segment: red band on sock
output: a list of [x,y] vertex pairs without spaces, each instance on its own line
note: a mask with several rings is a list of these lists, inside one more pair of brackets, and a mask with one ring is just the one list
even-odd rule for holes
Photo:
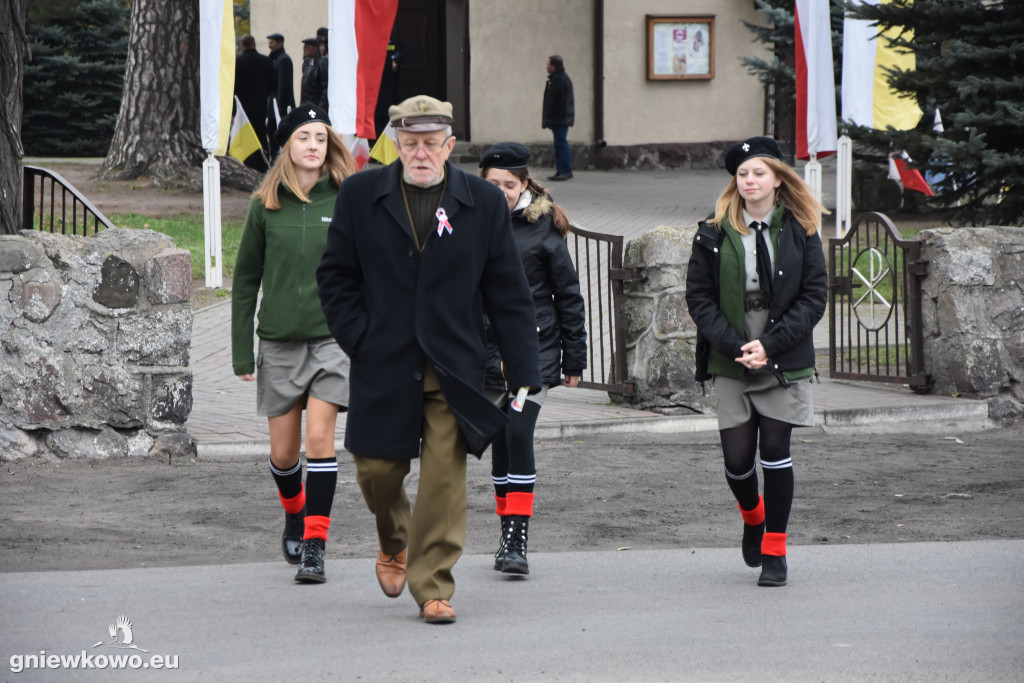
[[506,497],[501,497],[495,494],[495,499],[496,505],[495,510],[497,515],[501,516],[505,516],[507,514],[506,509]]
[[759,500],[757,506],[753,509],[748,511],[740,507],[741,515],[745,524],[753,526],[757,526],[763,523],[765,518],[763,497],[759,496]]
[[781,557],[786,555],[786,547],[787,533],[776,533],[770,532],[764,534],[761,547],[762,555],[775,556]]
[[534,493],[518,492],[508,492],[505,514],[532,517],[534,498]]
[[300,489],[300,493],[291,498],[284,498],[279,490],[278,492],[282,505],[287,513],[292,514],[297,514],[301,512],[306,505],[304,485]]
[[305,525],[304,540],[313,538],[317,538],[327,541],[327,534],[331,521],[329,517],[317,515],[307,515],[305,518]]

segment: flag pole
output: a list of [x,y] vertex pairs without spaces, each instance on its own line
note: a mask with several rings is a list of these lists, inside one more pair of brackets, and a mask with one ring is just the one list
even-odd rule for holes
[[204,217],[205,284],[207,288],[219,288],[223,286],[221,261],[221,212],[220,179],[220,165],[213,150],[208,150],[208,157],[203,163]]
[[851,227],[852,215],[852,139],[845,134],[838,138],[836,188],[836,238],[843,238]]

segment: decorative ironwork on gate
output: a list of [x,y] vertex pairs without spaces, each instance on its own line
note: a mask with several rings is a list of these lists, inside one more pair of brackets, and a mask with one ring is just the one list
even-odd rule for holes
[[567,238],[570,253],[575,263],[586,308],[586,322],[588,353],[588,366],[578,386],[629,396],[634,394],[636,384],[626,379],[626,341],[623,307],[624,303],[623,281],[633,278],[631,272],[622,268],[623,236],[598,233],[572,226]]
[[917,240],[905,240],[890,220],[881,213],[867,213],[858,217],[844,239],[829,239],[829,308],[830,322],[829,341],[830,351],[829,372],[831,378],[863,380],[905,384],[920,392],[929,391],[932,379],[923,372],[921,281],[927,273],[927,262],[920,261],[921,245]]

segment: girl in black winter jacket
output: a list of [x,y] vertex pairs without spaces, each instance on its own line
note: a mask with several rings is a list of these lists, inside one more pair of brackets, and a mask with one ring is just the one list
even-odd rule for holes
[[541,391],[528,396],[509,395],[502,371],[500,354],[491,340],[485,389],[500,407],[507,407],[510,422],[492,444],[492,478],[495,491],[496,511],[501,520],[502,535],[494,566],[495,570],[513,574],[529,574],[526,554],[529,519],[532,515],[536,474],[533,443],[535,425],[547,389],[558,384],[575,388],[586,365],[585,309],[577,274],[565,241],[569,223],[564,211],[552,201],[548,192],[531,177],[528,169],[529,149],[519,143],[507,142],[493,146],[485,152],[480,161],[481,176],[504,191],[510,210],[514,236],[534,299],[540,350]]

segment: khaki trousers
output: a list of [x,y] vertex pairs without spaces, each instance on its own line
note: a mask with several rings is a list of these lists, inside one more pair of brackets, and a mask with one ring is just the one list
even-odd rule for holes
[[407,583],[410,593],[418,605],[433,599],[451,599],[455,586],[452,571],[464,548],[466,533],[466,488],[467,446],[444,396],[433,370],[428,362],[424,380],[423,403],[423,427],[420,458],[420,477],[415,506],[411,508],[404,486],[404,480],[410,470],[410,460],[390,460],[354,455],[358,482],[369,510],[374,514],[380,546],[385,554],[396,554],[407,547]]

